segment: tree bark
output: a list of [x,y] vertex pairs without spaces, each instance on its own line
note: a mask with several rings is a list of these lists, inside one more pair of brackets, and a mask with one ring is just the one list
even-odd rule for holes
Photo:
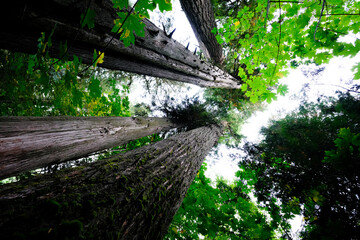
[[98,1],[90,0],[90,8],[96,13],[94,29],[80,28],[80,16],[86,12],[88,1],[82,0],[20,0],[11,2],[0,9],[0,48],[29,53],[37,52],[38,39],[44,31],[49,36],[53,29],[52,46],[49,52],[52,57],[58,58],[61,44],[67,41],[69,57],[75,55],[79,57],[87,64],[92,64],[94,49],[101,52],[110,41],[105,53],[104,62],[100,66],[105,68],[124,71],[190,83],[204,87],[239,88],[241,83],[224,71],[200,59],[182,45],[169,37],[147,19],[142,20],[145,24],[145,37],[136,37],[135,44],[129,47],[124,47],[123,43],[117,39],[112,39],[113,34],[111,30],[117,17],[116,11],[109,0]]
[[207,58],[211,58],[215,63],[221,65],[224,60],[223,51],[221,45],[217,41],[215,35],[211,32],[216,26],[216,24],[212,5],[210,0],[194,0],[190,1],[186,0],[180,0],[181,5],[191,25],[193,30],[202,50]]
[[16,174],[53,164],[86,156],[94,152],[108,148],[125,144],[130,141],[179,126],[179,125],[171,123],[170,119],[162,118],[143,118],[121,117],[13,117],[0,117],[0,179],[16,175]]
[[2,185],[0,191],[0,235],[4,239],[13,239],[17,236],[26,239],[149,239],[162,239],[168,229],[174,215],[180,206],[188,188],[195,177],[206,155],[216,142],[221,134],[221,128],[215,125],[195,129],[184,133],[178,134],[168,139],[115,156],[105,160],[100,160],[81,167],[62,170],[50,175],[43,175],[16,183]]

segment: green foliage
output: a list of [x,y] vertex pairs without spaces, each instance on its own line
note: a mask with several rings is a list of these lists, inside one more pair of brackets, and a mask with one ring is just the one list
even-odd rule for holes
[[83,29],[86,25],[89,29],[96,27],[95,26],[94,22],[96,14],[94,10],[88,8],[85,14],[81,14],[81,26]]
[[358,221],[359,217],[359,202],[356,195],[360,191],[358,182],[360,162],[359,145],[360,101],[358,96],[354,97],[348,93],[339,93],[338,99],[330,98],[319,99],[318,104],[305,104],[301,106],[298,112],[289,115],[283,119],[275,121],[268,127],[261,130],[265,137],[261,144],[249,144],[245,147],[247,155],[239,164],[242,170],[238,175],[240,179],[240,186],[247,186],[248,190],[253,190],[259,201],[267,207],[271,213],[272,218],[279,224],[300,213],[304,216],[306,226],[302,233],[303,239],[335,239],[339,238],[352,239],[359,235],[360,231]]
[[140,37],[144,37],[145,32],[144,31],[145,24],[141,21],[145,17],[150,18],[148,11],[153,11],[158,6],[161,12],[165,11],[169,11],[172,9],[171,0],[152,0],[154,1],[146,0],[137,0],[133,8],[134,12],[127,12],[122,10],[126,9],[129,5],[128,0],[113,0],[114,8],[121,11],[117,13],[119,18],[114,21],[114,26],[112,32],[120,34],[120,40],[122,40],[126,48],[127,47],[135,43],[135,34]]
[[206,239],[270,239],[275,237],[275,229],[269,225],[264,214],[242,191],[242,189],[236,186],[227,184],[223,179],[216,182],[216,187],[212,186],[211,180],[205,177],[206,164],[203,164],[195,179],[190,187],[182,204],[175,216],[170,226],[165,239],[203,239],[199,236],[203,236]]
[[[251,102],[262,101],[270,102],[276,98],[274,91],[277,87],[277,93],[283,94],[287,89],[278,85],[278,80],[287,74],[287,69],[291,62],[300,60],[304,62],[313,61],[317,64],[327,63],[332,56],[354,56],[360,51],[360,40],[356,39],[353,44],[339,41],[340,38],[349,34],[355,34],[359,32],[360,15],[358,13],[359,3],[355,1],[326,1],[326,14],[321,15],[323,2],[306,1],[300,2],[278,2],[265,0],[255,1],[229,1],[215,0],[214,4],[216,17],[220,20],[220,27],[213,32],[217,34],[217,41],[224,46],[229,53],[226,62],[230,63],[227,69],[235,69],[243,84],[241,88],[244,92],[245,96],[249,98]],[[358,72],[354,77],[358,79]]]
[[352,133],[349,128],[340,128],[338,136],[334,141],[336,149],[331,150],[329,151],[325,151],[325,157],[323,161],[325,163],[331,164],[334,168],[342,171],[347,173],[353,171],[354,166],[359,165],[358,161],[360,158],[360,133],[356,134]]
[[129,0],[112,0],[114,8],[116,9],[123,10],[123,9],[128,7],[129,5]]
[[[73,61],[66,61],[67,56],[59,60],[50,58],[47,51],[51,46],[51,35],[47,39],[44,33],[39,40],[39,49],[37,55],[30,55],[18,53],[14,53],[4,50],[0,51],[0,73],[2,77],[0,84],[0,115],[5,116],[51,116],[62,115],[85,116],[130,116],[129,103],[127,95],[129,90],[124,76],[114,73],[109,72],[105,74],[100,70],[93,74],[93,69],[86,70],[86,66],[82,65],[80,60],[75,56],[73,56]],[[119,77],[123,79],[123,83],[114,79],[119,79]]]
[[121,32],[120,40],[122,40],[125,46],[126,47],[131,46],[130,45],[135,43],[135,37],[134,32],[137,36],[144,37],[145,32],[144,31],[145,24],[141,21],[141,17],[137,14],[131,14],[122,12],[118,12],[119,19],[115,19],[115,24],[112,30],[111,31],[115,33]]

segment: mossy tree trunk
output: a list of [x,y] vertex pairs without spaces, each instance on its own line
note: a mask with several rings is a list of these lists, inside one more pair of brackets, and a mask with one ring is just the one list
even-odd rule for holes
[[[48,37],[53,30],[52,41],[52,46],[49,50],[50,56],[57,58],[61,57],[60,49],[67,41],[68,53],[71,59],[74,54],[82,59],[83,63],[91,64],[93,60],[94,49],[101,51],[106,47],[104,61],[100,66],[105,68],[130,72],[178,81],[186,82],[205,87],[234,88],[240,88],[240,82],[227,73],[215,66],[202,60],[179,43],[168,37],[166,33],[157,27],[147,19],[143,20],[145,26],[145,37],[136,37],[135,44],[125,48],[123,43],[116,38],[114,40],[111,31],[114,25],[114,19],[118,18],[111,0],[96,1],[92,0],[19,0],[10,2],[2,7],[0,11],[0,48],[29,53],[36,53],[39,38],[44,31]],[[90,10],[95,11],[94,29],[80,28],[80,16],[86,12],[89,2]]]
[[122,154],[76,168],[62,170],[52,175],[43,175],[16,183],[1,186],[0,195],[0,235],[4,239],[13,239],[17,236],[26,239],[138,239],[162,239],[168,229],[174,215],[180,206],[188,188],[195,177],[206,155],[216,142],[221,134],[221,128],[215,125],[211,125],[176,135],[168,139]]
[[172,123],[169,119],[163,118],[111,117],[0,117],[0,179],[16,175],[16,174],[57,163],[86,156],[97,151],[125,144],[130,141],[174,128],[180,125]]

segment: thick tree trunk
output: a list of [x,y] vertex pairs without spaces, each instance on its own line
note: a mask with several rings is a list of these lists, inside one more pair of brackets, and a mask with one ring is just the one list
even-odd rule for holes
[[[53,57],[58,58],[61,44],[67,41],[69,49],[69,56],[77,55],[87,64],[92,63],[94,49],[99,51],[105,48],[112,38],[111,30],[117,15],[110,0],[97,1],[91,0],[90,9],[96,12],[95,23],[95,28],[91,29],[85,28],[80,28],[80,15],[86,12],[88,0],[21,0],[9,2],[0,9],[0,48],[30,53],[36,53],[38,41],[41,32],[49,33],[55,29],[52,39],[52,47],[49,54]],[[190,83],[205,87],[234,88],[239,88],[240,84],[236,79],[215,66],[201,60],[179,43],[172,39],[148,20],[144,18],[145,28],[145,37],[136,37],[136,44],[126,48],[119,39],[113,39],[106,49],[104,61],[101,67],[163,78]]]
[[217,41],[215,35],[211,32],[216,26],[213,9],[212,5],[210,0],[180,0],[181,5],[191,25],[193,30],[202,50],[207,57],[212,59],[216,64],[222,64],[224,58],[222,49],[221,45]]
[[121,117],[0,117],[0,179],[2,179],[26,171],[69,160],[86,156],[94,152],[108,148],[121,145],[133,140],[173,128],[179,126],[164,118],[143,118]]
[[26,239],[138,239],[162,239],[167,230],[187,191],[208,152],[217,141],[222,132],[220,127],[213,125],[195,129],[184,133],[178,134],[168,139],[122,154],[76,168],[62,170],[52,175],[45,175],[15,183],[1,186],[0,193],[0,236],[4,239],[12,239],[16,236]]

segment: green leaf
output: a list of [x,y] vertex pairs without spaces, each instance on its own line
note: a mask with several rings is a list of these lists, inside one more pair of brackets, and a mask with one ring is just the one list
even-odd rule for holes
[[270,104],[272,101],[272,100],[276,100],[276,94],[272,92],[266,92],[268,93],[264,93],[261,97],[263,102],[264,100],[268,101],[266,102]]
[[82,108],[83,104],[82,100],[83,96],[83,94],[80,90],[75,87],[72,90],[72,95],[73,95],[72,99],[73,105],[76,107],[77,106],[81,108]]
[[172,9],[172,7],[171,0],[154,0],[154,1],[157,5],[158,3],[159,9],[161,12],[166,11],[171,11]]
[[296,21],[297,26],[295,27],[299,28],[303,28],[308,25],[308,24],[310,20],[311,16],[303,14],[299,16]]
[[285,95],[288,91],[288,86],[283,84],[280,84],[277,89],[277,94],[278,92],[281,96],[285,96]]
[[145,30],[144,32],[145,25],[142,21],[141,15],[137,14],[130,14],[128,17],[128,13],[120,12],[116,14],[121,18],[115,20],[115,24],[112,30],[112,32],[118,32],[120,29],[121,31],[120,41],[121,39],[126,47],[130,46],[130,44],[134,44],[135,42],[135,37],[134,32],[137,36],[142,37],[146,36],[145,35]]
[[242,91],[246,91],[248,88],[248,86],[245,82],[243,85],[242,83],[241,89]]
[[352,70],[354,73],[354,78],[355,80],[359,80],[360,78],[360,62],[352,68]]
[[81,60],[75,55],[73,55],[73,60],[75,71],[78,72],[79,70],[79,65],[81,64]]
[[93,78],[90,83],[89,85],[90,97],[94,98],[98,98],[101,97],[102,88],[100,86],[100,81],[97,79]]
[[94,28],[95,26],[94,21],[95,23],[95,18],[96,14],[95,11],[89,8],[85,14],[86,15],[82,14],[81,15],[81,27],[83,28],[87,25],[89,29]]
[[136,7],[135,5],[135,11],[137,12],[144,17],[150,18],[148,17],[150,17],[148,12],[149,10],[152,11],[156,8],[156,3],[155,5],[152,1],[144,0],[140,0],[137,3]]
[[360,134],[356,134],[358,135],[353,136],[352,140],[352,144],[355,146],[360,146]]
[[254,103],[258,102],[259,98],[258,100],[258,96],[254,95],[252,95],[250,96],[250,100],[253,104]]
[[129,1],[127,0],[112,0],[113,2],[114,9],[115,8],[122,10],[125,8],[127,8],[129,5]]

